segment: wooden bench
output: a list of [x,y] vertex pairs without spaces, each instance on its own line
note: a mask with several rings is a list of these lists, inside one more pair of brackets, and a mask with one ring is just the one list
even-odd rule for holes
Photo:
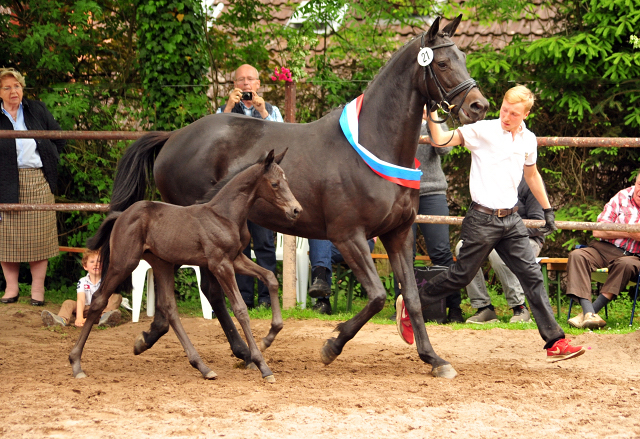
[[559,272],[566,271],[568,258],[547,258],[543,257],[541,258],[537,258],[538,263],[540,264],[543,276],[545,290],[546,290],[549,297],[550,291],[549,286],[551,282],[548,276],[548,271],[556,271],[556,279],[552,282],[556,284],[557,292],[556,304],[557,310],[557,318],[560,319],[561,307],[561,280]]

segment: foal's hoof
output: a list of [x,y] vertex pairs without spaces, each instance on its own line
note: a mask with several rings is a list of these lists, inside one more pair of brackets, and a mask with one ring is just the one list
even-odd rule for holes
[[235,366],[235,368],[241,369],[252,370],[258,370],[258,367],[252,362],[239,361]]
[[445,364],[440,366],[433,368],[431,372],[432,376],[439,378],[443,378],[452,379],[456,377],[457,373],[453,367],[449,364]]
[[260,344],[259,348],[261,352],[263,352],[271,345],[266,344],[263,338],[260,343]]
[[321,350],[321,359],[324,364],[327,365],[331,364],[338,356],[339,354],[335,353],[332,348],[331,344],[333,339],[329,339],[325,341],[325,342]]
[[204,375],[204,378],[207,380],[213,380],[217,378],[217,374],[213,371],[209,371],[208,373]]
[[148,349],[148,347],[145,341],[142,333],[136,337],[134,344],[134,355],[138,355],[144,352]]
[[263,378],[265,382],[270,383],[275,383],[276,381],[274,375],[269,375]]
[[74,378],[79,379],[85,378],[88,376],[83,372],[79,372],[78,374],[74,376]]

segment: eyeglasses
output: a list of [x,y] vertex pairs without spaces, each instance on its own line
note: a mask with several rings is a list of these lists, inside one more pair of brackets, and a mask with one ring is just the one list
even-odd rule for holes
[[235,82],[239,83],[248,82],[253,82],[258,80],[258,78],[248,77],[242,77],[240,78],[236,78]]
[[12,89],[18,91],[22,89],[22,85],[19,84],[12,87],[13,86],[8,86],[2,87],[2,91],[6,92],[10,92]]

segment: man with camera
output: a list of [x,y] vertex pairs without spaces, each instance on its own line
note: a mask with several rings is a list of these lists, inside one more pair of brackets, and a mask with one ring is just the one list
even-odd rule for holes
[[[283,122],[279,108],[266,102],[256,93],[260,87],[259,75],[256,68],[245,63],[237,69],[235,73],[234,87],[230,93],[226,105],[218,109],[217,113],[235,113],[264,120]],[[257,264],[275,273],[276,267],[274,236],[272,231],[249,221],[247,223],[251,236]],[[250,276],[236,275],[237,284],[248,309],[254,308],[254,278]],[[268,289],[263,283],[258,281],[258,306],[270,307],[271,305]],[[246,256],[251,257],[251,242],[243,251]]]
[[280,111],[277,107],[265,102],[263,98],[256,93],[260,87],[260,82],[257,69],[250,65],[246,64],[239,67],[235,72],[234,89],[230,92],[228,100],[223,110],[219,107],[218,112],[243,114],[249,116],[277,122],[283,122]]

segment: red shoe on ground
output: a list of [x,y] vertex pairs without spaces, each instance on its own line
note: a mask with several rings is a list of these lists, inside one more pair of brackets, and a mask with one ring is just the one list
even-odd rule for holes
[[555,362],[572,358],[577,357],[585,353],[585,349],[581,346],[571,346],[569,342],[572,341],[565,338],[557,341],[551,348],[547,349],[547,362]]
[[405,307],[402,295],[399,295],[396,301],[396,324],[398,332],[404,342],[410,345],[414,344],[414,332],[411,324],[410,319]]

